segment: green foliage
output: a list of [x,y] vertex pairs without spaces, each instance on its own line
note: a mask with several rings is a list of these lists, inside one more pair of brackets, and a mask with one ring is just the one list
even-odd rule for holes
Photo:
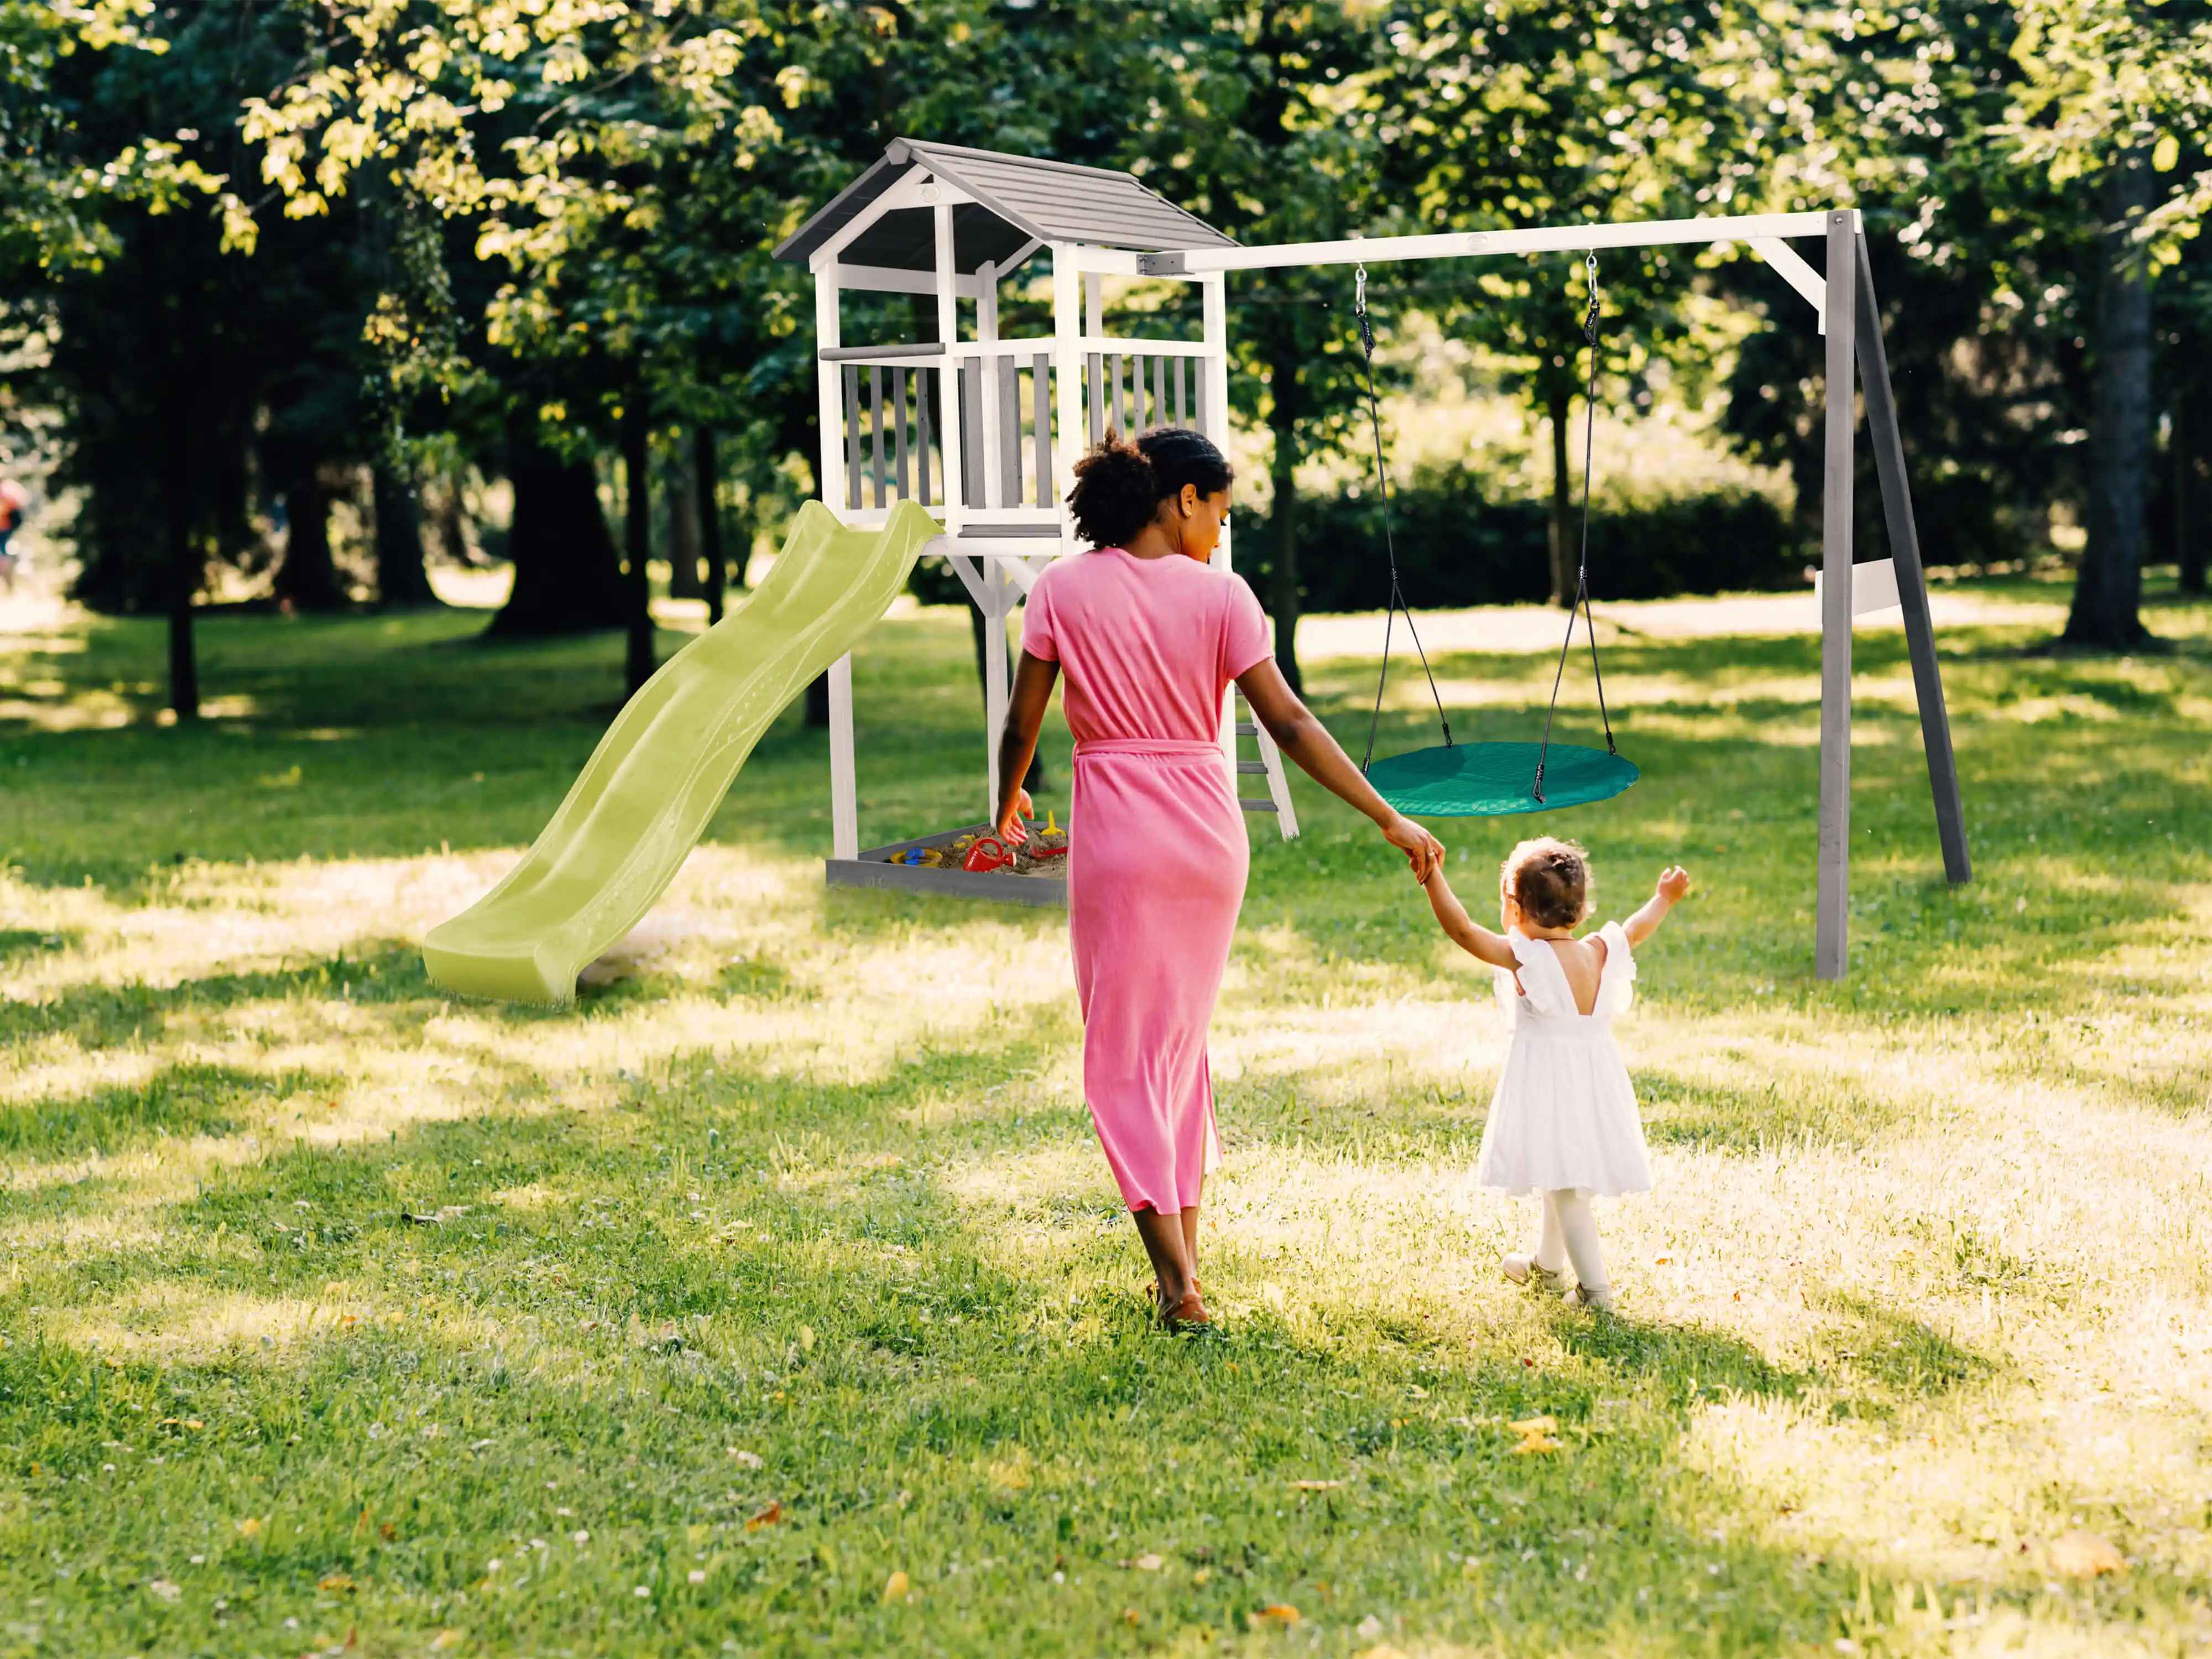
[[[1800,584],[1806,555],[1784,516],[1766,497],[1739,492],[1671,495],[1653,501],[1599,502],[1593,514],[1589,562],[1593,595],[1599,599],[1642,599],[1675,594],[1782,589]],[[1390,505],[1397,564],[1407,603],[1418,609],[1539,602],[1547,598],[1548,512],[1543,504],[1504,495],[1474,467],[1422,468],[1392,491]],[[1316,611],[1380,611],[1389,598],[1380,503],[1370,488],[1357,485],[1342,495],[1306,502],[1304,534],[1334,555],[1304,566],[1302,608]]]

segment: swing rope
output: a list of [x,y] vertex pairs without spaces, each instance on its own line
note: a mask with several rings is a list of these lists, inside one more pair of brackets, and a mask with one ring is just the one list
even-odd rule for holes
[[1577,609],[1584,619],[1608,756],[1618,754],[1604,696],[1594,623],[1590,611],[1587,572],[1591,471],[1597,374],[1600,305],[1595,251],[1586,253],[1588,305],[1583,330],[1589,356],[1589,382],[1586,400],[1585,452],[1577,592],[1570,611],[1534,778],[1533,794],[1539,804],[1544,802],[1543,785],[1550,738]]
[[1360,766],[1364,776],[1372,759],[1389,662],[1390,644],[1396,616],[1403,611],[1437,712],[1446,748],[1454,744],[1437,689],[1402,592],[1395,561],[1389,485],[1379,421],[1379,407],[1372,365],[1375,338],[1366,300],[1367,274],[1362,264],[1356,268],[1355,308],[1362,348],[1377,483],[1382,505],[1386,550],[1390,581],[1384,648],[1369,738]]

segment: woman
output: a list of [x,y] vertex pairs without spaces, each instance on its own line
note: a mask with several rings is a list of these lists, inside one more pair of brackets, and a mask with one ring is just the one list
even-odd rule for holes
[[1023,842],[1030,801],[1021,787],[1058,674],[1067,672],[1065,712],[1076,741],[1070,811],[1069,933],[1085,1026],[1085,1091],[1103,1147],[1153,1265],[1158,1316],[1168,1328],[1209,1323],[1196,1276],[1197,1220],[1205,1174],[1218,1161],[1206,1040],[1247,878],[1249,848],[1217,736],[1224,689],[1233,679],[1276,744],[1313,778],[1371,818],[1423,881],[1443,856],[1437,841],[1386,804],[1285,682],[1271,655],[1262,611],[1242,579],[1206,568],[1230,512],[1232,471],[1213,443],[1194,431],[1165,428],[1127,442],[1111,433],[1079,464],[1069,501],[1079,535],[1096,550],[1048,568],[1026,601],[1022,653],[1000,746],[998,834],[1011,845]]

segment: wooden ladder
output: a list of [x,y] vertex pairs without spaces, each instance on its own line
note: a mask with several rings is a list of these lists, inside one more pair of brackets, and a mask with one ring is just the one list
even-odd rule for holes
[[[1239,779],[1239,804],[1245,812],[1275,813],[1282,839],[1294,839],[1299,833],[1297,817],[1288,787],[1279,749],[1264,728],[1253,718],[1240,690],[1232,687],[1231,694],[1234,723],[1234,769]],[[1266,777],[1267,793],[1264,796],[1243,796],[1241,792],[1241,779],[1248,775]],[[1243,754],[1244,739],[1252,739],[1259,758],[1247,760]]]

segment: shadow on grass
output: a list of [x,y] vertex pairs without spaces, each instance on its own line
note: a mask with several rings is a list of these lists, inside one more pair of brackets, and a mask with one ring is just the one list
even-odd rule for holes
[[81,937],[74,931],[51,931],[37,929],[10,928],[0,930],[0,965],[12,965],[22,959],[49,952],[57,952],[74,946]]
[[0,1043],[61,1036],[88,1052],[158,1038],[174,1014],[221,1010],[259,1001],[336,998],[358,1004],[398,1004],[443,996],[423,972],[419,947],[403,941],[369,941],[328,958],[288,968],[212,975],[161,988],[135,981],[117,985],[92,982],[69,987],[46,1001],[0,1000]]
[[1924,1323],[1862,1297],[1828,1292],[1817,1297],[1816,1306],[1833,1320],[1820,1330],[1817,1345],[1824,1370],[1832,1365],[1838,1397],[1832,1407],[1832,1415],[1884,1419],[1903,1407],[1924,1402],[1993,1380],[2006,1370],[2004,1364],[1930,1328]]
[[[1401,1642],[1678,1654],[1827,1646],[1857,1585],[1846,1551],[1821,1562],[1768,1542],[1745,1495],[1685,1468],[1683,1445],[1698,1411],[1730,1396],[1790,1401],[1832,1386],[1719,1332],[1545,1313],[1467,1337],[1401,1307],[1370,1317],[1321,1303],[1296,1319],[1261,1308],[1208,1340],[1167,1340],[1147,1328],[1134,1240],[1114,1208],[1068,1202],[1096,1227],[1026,1244],[944,1182],[978,1149],[1085,1141],[1080,1120],[983,1093],[1060,1039],[1039,1024],[994,1048],[925,1056],[923,1088],[972,1109],[916,1124],[914,1074],[860,1085],[811,1082],[691,1053],[592,1110],[429,1122],[343,1150],[290,1146],[159,1212],[163,1250],[21,1264],[13,1297],[52,1308],[252,1300],[332,1304],[332,1316],[282,1346],[120,1360],[41,1339],[0,1350],[0,1438],[45,1470],[21,1531],[27,1559],[89,1535],[140,1580],[166,1570],[165,1539],[238,1538],[236,1516],[270,1516],[260,1540],[176,1579],[195,1618],[227,1597],[234,1640],[273,1647],[284,1614],[339,1595],[365,1635],[423,1624],[422,1604],[489,1642],[527,1611],[532,1641],[671,1651],[739,1620],[761,1644],[839,1651],[1110,1651],[1129,1629],[1238,1644],[1261,1608],[1289,1603],[1333,1640],[1377,1607],[1403,1618]],[[1851,1412],[1870,1415],[1977,1383],[1993,1363],[1871,1303],[1823,1304]],[[592,1547],[534,1567],[529,1601],[483,1565],[518,1539],[589,1525]],[[118,1455],[164,1418],[204,1423],[155,1467]],[[1563,1425],[1558,1454],[1523,1456],[1506,1422],[1549,1413]],[[912,1607],[886,1605],[881,1582],[891,1561],[923,1592]],[[1527,1358],[1532,1333],[1557,1345],[1541,1366]]]
[[1747,1157],[1797,1143],[1852,1148],[1870,1145],[1902,1116],[1896,1103],[1869,1093],[1832,1074],[1782,1077],[1757,1088],[1744,1088],[1641,1068],[1635,1072],[1647,1138],[1653,1145]]
[[110,1155],[161,1138],[231,1134],[271,1101],[301,1091],[331,1088],[337,1080],[303,1071],[271,1075],[222,1065],[187,1062],[164,1066],[143,1083],[108,1086],[81,1096],[50,1098],[21,1105],[0,1106],[0,1154],[40,1162],[93,1153]]

